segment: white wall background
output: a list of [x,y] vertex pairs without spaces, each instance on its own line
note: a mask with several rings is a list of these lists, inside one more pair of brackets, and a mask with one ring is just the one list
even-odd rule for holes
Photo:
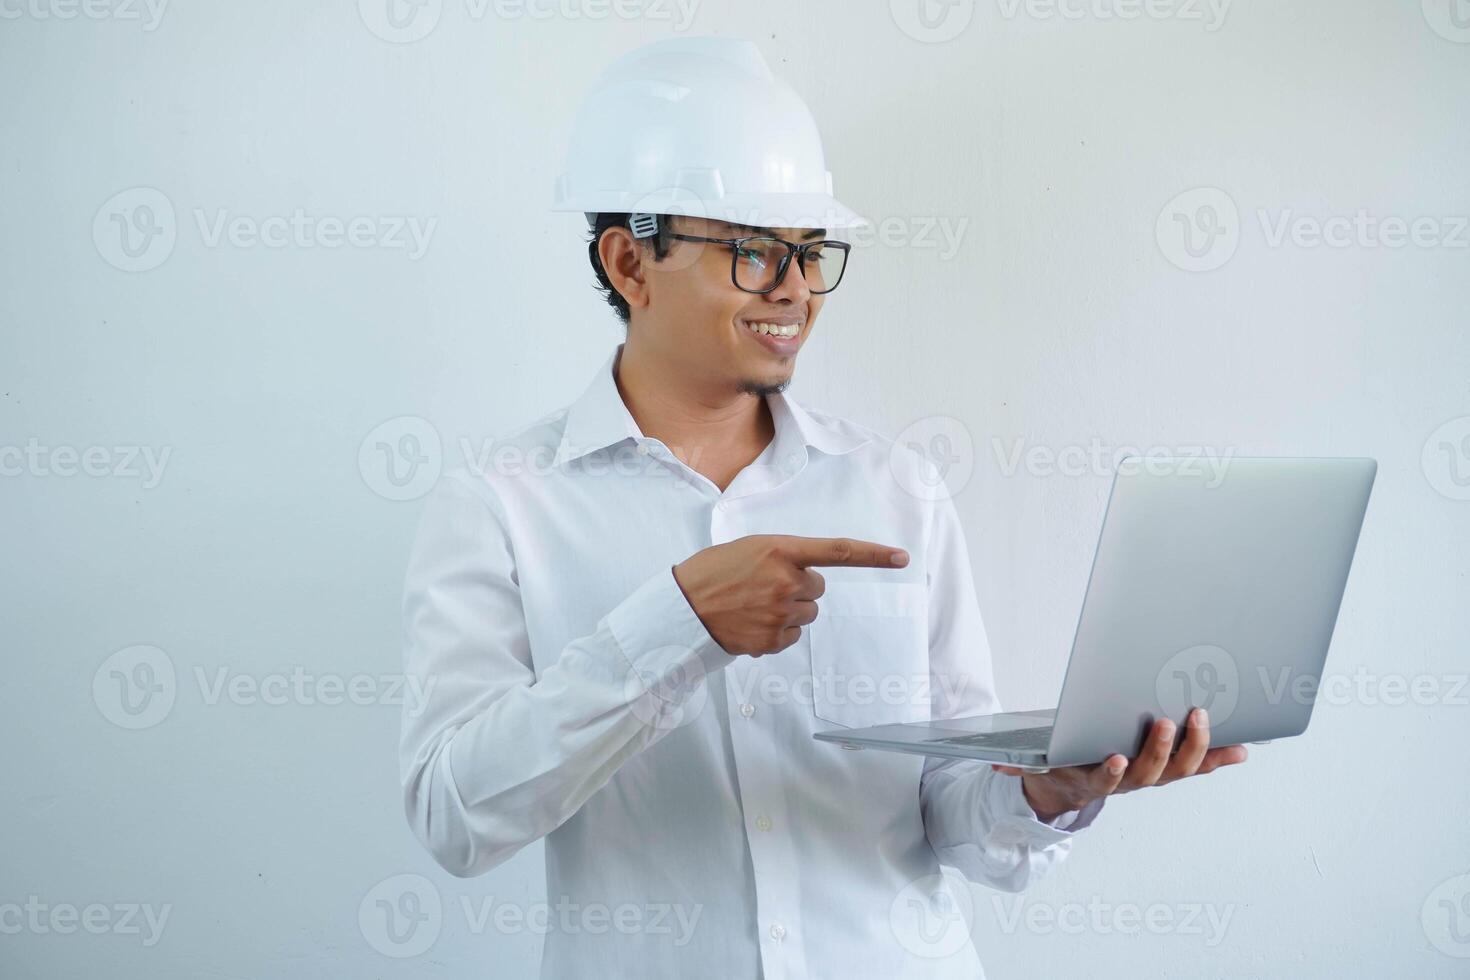
[[[591,287],[578,218],[545,211],[572,113],[590,77],[617,52],[676,32],[749,36],[810,103],[822,127],[839,195],[888,229],[861,250],[802,359],[794,395],[887,431],[950,415],[972,442],[973,476],[959,496],[1005,698],[1014,708],[1049,704],[1058,690],[1108,484],[1105,466],[1046,466],[1128,446],[1243,454],[1374,455],[1382,465],[1328,668],[1339,682],[1305,738],[1256,749],[1250,764],[1191,784],[1115,799],[1066,864],[1021,902],[976,890],[976,940],[991,976],[1452,977],[1470,970],[1470,874],[1466,562],[1470,533],[1470,241],[1469,19],[1465,1],[1240,0],[1223,8],[1161,0],[1127,20],[1128,0],[1071,0],[1067,16],[1040,1],[960,0],[932,30],[920,28],[911,3],[624,1],[619,6],[429,0],[410,44],[383,40],[385,2],[171,2],[157,15],[117,0],[0,0],[0,440],[5,669],[0,690],[0,976],[33,977],[533,977],[541,938],[529,930],[477,929],[460,905],[527,908],[543,898],[539,845],[484,878],[461,882],[438,871],[405,828],[396,779],[396,704],[322,704],[314,687],[267,705],[251,687],[297,671],[392,701],[401,574],[419,503],[394,500],[369,432],[404,415],[428,420],[443,440],[439,463],[571,400],[622,333]],[[380,956],[358,908],[384,878],[424,874],[445,902],[437,941],[414,959]],[[431,230],[421,256],[385,243],[324,248],[320,236],[275,248],[211,235],[220,219],[255,227],[298,213],[313,220],[366,218],[373,239],[402,217]],[[125,713],[116,677],[138,644],[175,678],[141,716]],[[1223,235],[1190,272],[1173,213],[1206,222],[1196,187],[1215,187]],[[1343,248],[1311,242],[1310,223],[1362,214]],[[1388,247],[1378,221],[1422,219],[1419,242]],[[156,486],[129,452],[170,453]],[[1162,935],[1136,931],[1133,915],[1165,916]],[[130,259],[112,214],[136,221]],[[158,937],[130,905],[168,916]],[[1016,449],[1039,454],[1008,472]]]

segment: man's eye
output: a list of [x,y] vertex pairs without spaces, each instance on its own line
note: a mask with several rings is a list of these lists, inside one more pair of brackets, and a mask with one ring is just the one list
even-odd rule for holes
[[758,251],[746,248],[737,249],[737,253],[740,258],[749,260],[753,263],[759,263],[763,264],[764,258]]

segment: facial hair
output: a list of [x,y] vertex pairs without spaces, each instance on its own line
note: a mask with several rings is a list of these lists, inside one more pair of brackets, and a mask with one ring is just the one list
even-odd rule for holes
[[788,376],[776,383],[765,383],[748,379],[742,380],[739,384],[739,390],[743,393],[751,394],[761,397],[782,393],[791,383],[792,377]]

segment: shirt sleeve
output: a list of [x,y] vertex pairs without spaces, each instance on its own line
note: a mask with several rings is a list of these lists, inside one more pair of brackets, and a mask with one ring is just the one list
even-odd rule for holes
[[402,608],[406,681],[421,695],[403,704],[399,756],[406,815],[413,832],[444,869],[463,878],[484,873],[565,822],[630,758],[673,730],[679,703],[711,672],[731,661],[695,614],[669,568],[649,578],[598,622],[594,631],[571,642],[538,675],[534,668],[506,516],[492,487],[475,474],[447,473],[427,499],[407,569]]
[[[1049,822],[1042,822],[1025,799],[1020,778],[995,772],[987,761],[927,758],[920,783],[921,810],[928,839],[940,861],[959,870],[967,879],[1009,892],[1022,891],[1068,855],[1075,833],[1091,824],[1104,805],[1098,799],[1078,811],[1065,812]],[[963,529],[952,501],[946,497],[934,502],[925,565],[929,591],[930,667],[934,720],[1002,712],[995,692],[991,654],[977,599]]]

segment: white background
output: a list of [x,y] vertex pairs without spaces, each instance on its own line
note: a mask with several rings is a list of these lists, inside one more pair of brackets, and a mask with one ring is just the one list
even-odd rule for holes
[[[1467,667],[1470,444],[1468,30],[1444,3],[1293,0],[1132,7],[1114,2],[936,4],[927,30],[908,2],[577,6],[430,0],[399,44],[379,1],[218,3],[76,8],[61,0],[0,0],[0,331],[0,524],[4,545],[4,683],[0,685],[0,973],[8,977],[534,977],[541,939],[531,930],[475,929],[460,900],[529,909],[544,896],[539,844],[480,880],[440,873],[406,830],[396,776],[397,706],[212,693],[220,677],[257,685],[297,669],[393,699],[403,564],[421,502],[406,499],[463,452],[572,400],[623,333],[591,287],[580,218],[546,211],[574,108],[594,74],[620,51],[676,33],[748,36],[809,103],[821,125],[838,196],[889,230],[861,247],[801,359],[794,396],[891,433],[952,416],[974,473],[958,495],[1007,706],[1048,706],[1059,688],[1116,449],[1375,456],[1380,471],[1328,665],[1343,684],[1303,738],[1254,750],[1250,764],[1192,783],[1115,799],[1056,874],[1018,901],[977,888],[975,939],[991,976],[1454,977],[1469,969],[1470,905],[1447,918],[1470,887]],[[395,960],[373,949],[374,887],[399,874],[424,874],[443,902],[437,938],[423,955]],[[111,655],[143,644],[175,669],[172,707],[141,729],[121,727]],[[373,242],[332,248],[308,234],[279,248],[211,236],[220,219],[255,228],[298,212],[310,220],[368,218]],[[1383,245],[1376,225],[1337,248],[1274,230],[1362,213],[1373,222],[1430,218],[1428,244]],[[425,419],[442,440],[416,485],[397,492],[376,443],[412,433],[403,416]],[[105,904],[111,926],[98,936],[20,918],[31,899],[48,907]],[[1223,198],[1216,249],[1191,259],[1176,232]],[[125,931],[117,904],[169,910],[159,942]],[[398,217],[432,229],[422,254],[378,240]],[[118,448],[169,454],[157,484]],[[94,453],[93,475],[69,472],[65,447]],[[1135,923],[1151,911],[1176,923],[1155,936]],[[113,215],[137,221],[129,259]],[[1392,679],[1432,692],[1416,705]]]

